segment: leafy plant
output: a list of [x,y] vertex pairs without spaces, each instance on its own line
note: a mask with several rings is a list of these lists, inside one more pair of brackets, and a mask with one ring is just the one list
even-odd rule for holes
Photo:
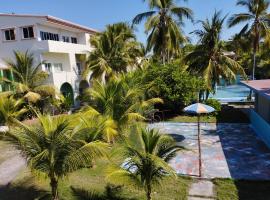
[[173,59],[175,56],[179,56],[180,50],[180,45],[187,41],[187,39],[184,35],[180,27],[183,23],[183,18],[193,19],[193,13],[191,9],[184,7],[178,6],[175,0],[147,0],[149,5],[150,11],[145,12],[137,15],[133,20],[133,24],[138,24],[146,19],[145,28],[145,32],[148,33],[147,46],[146,51],[152,51],[163,60],[164,65],[166,60],[168,63],[172,57]]
[[214,114],[216,115],[220,112],[222,108],[221,104],[218,100],[214,99],[208,99],[205,101],[205,105],[206,104],[214,108],[215,110]]
[[144,115],[147,111],[151,110],[156,103],[162,103],[162,100],[159,98],[145,98],[145,85],[135,81],[133,76],[130,77],[130,74],[117,79],[113,79],[109,80],[106,84],[98,81],[95,81],[92,88],[87,91],[84,98],[88,103],[89,106],[84,108],[84,110],[94,110],[102,116],[105,121],[104,123],[108,127],[107,131],[108,137],[107,137],[109,142],[113,141],[115,137],[121,135],[127,127],[134,122],[144,120],[146,119]]
[[12,96],[6,95],[0,95],[0,126],[1,124],[5,125],[10,126],[17,120],[25,113],[26,113],[28,109],[24,106],[24,102],[25,103],[23,99],[16,99]]
[[162,180],[166,177],[176,177],[174,170],[167,164],[176,154],[176,153],[182,149],[181,147],[176,145],[175,141],[169,136],[160,134],[160,133],[154,130],[142,130],[136,135],[138,140],[134,141],[128,141],[121,150],[124,161],[122,167],[117,166],[112,168],[107,178],[110,181],[114,183],[118,183],[126,185],[129,184],[135,186],[142,187],[145,191],[147,200],[151,200],[153,186],[162,186]]
[[185,70],[186,66],[181,63],[172,63],[164,66],[159,64],[151,64],[144,72],[144,82],[152,84],[152,88],[149,92],[151,97],[158,97],[164,100],[164,106],[166,109],[170,109],[176,112],[179,110],[181,106],[191,103],[193,100],[197,100],[199,91],[205,89],[204,82],[196,77],[191,75]]
[[52,117],[47,115],[43,115],[37,114],[38,118],[38,123],[36,126],[24,124],[20,122],[17,122],[17,127],[12,129],[11,131],[5,134],[4,139],[16,147],[26,159],[28,165],[32,171],[44,175],[50,179],[50,183],[53,200],[58,200],[58,183],[59,179],[68,176],[69,173],[81,168],[91,166],[93,159],[99,157],[104,156],[106,151],[107,145],[93,137],[86,142],[82,139],[90,129],[82,129],[71,126],[70,120],[65,116]]
[[108,25],[105,31],[100,34],[91,37],[91,45],[95,48],[90,54],[87,63],[88,67],[84,70],[84,77],[91,75],[91,78],[95,78],[101,81],[107,81],[111,78],[128,71],[128,68],[137,67],[138,59],[143,56],[143,54],[140,43],[138,43],[132,29],[125,23],[116,23],[118,24]]

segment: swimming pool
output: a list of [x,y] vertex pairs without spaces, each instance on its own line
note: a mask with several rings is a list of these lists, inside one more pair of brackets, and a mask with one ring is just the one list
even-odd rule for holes
[[250,89],[242,85],[238,84],[234,85],[222,86],[217,86],[216,89],[216,93],[210,95],[210,98],[213,98],[221,101],[222,102],[235,102],[246,101],[248,96],[250,93]]

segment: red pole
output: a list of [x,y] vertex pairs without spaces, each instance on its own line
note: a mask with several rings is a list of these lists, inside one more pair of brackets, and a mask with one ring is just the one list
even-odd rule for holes
[[202,175],[202,164],[201,149],[201,145],[200,130],[200,115],[199,113],[197,119],[198,117],[198,144],[199,158],[199,176],[201,179]]

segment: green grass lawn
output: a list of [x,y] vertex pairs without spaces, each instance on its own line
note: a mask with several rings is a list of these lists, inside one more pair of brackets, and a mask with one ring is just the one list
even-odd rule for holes
[[215,179],[214,181],[216,188],[217,196],[217,200],[266,200],[270,199],[270,181],[241,181],[243,180],[236,181],[229,179]]
[[[92,169],[83,169],[71,174],[69,178],[62,181],[59,186],[59,192],[62,200],[125,200],[145,200],[145,195],[142,189],[130,187],[122,187],[114,189],[106,193],[106,189],[107,184],[105,180],[105,174],[103,166],[106,166],[110,163],[103,163],[98,163],[98,166]],[[11,185],[0,189],[1,200],[31,200],[49,191],[49,180],[45,180],[41,178],[37,179],[30,175],[29,171],[23,171]],[[192,179],[179,177],[175,180],[167,179],[162,182],[163,188],[155,188],[153,192],[153,200],[186,200],[188,188]],[[114,198],[113,195],[105,195],[107,194],[116,194]],[[90,197],[92,193],[92,197]]]

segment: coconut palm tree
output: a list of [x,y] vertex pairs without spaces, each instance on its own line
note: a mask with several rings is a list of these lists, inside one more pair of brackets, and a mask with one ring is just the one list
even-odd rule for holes
[[270,19],[270,15],[268,12],[269,6],[270,4],[268,0],[238,0],[236,4],[243,7],[247,9],[247,12],[245,13],[234,14],[234,15],[230,17],[228,23],[229,27],[232,27],[241,23],[246,23],[246,24],[243,29],[249,29],[249,34],[251,35],[253,46],[253,64],[252,77],[253,81],[255,79],[256,61],[256,56],[262,38],[265,38],[268,42],[270,38],[270,31],[269,27]]
[[86,98],[88,106],[84,110],[92,111],[94,110],[101,114],[106,122],[107,128],[104,130],[108,130],[108,140],[112,141],[115,136],[123,132],[131,123],[131,122],[144,120],[146,119],[144,115],[148,111],[152,109],[154,104],[158,103],[162,103],[162,99],[156,98],[146,99],[144,95],[144,90],[145,86],[139,83],[136,83],[132,77],[128,75],[120,77],[122,78],[108,80],[107,84],[95,81],[92,88],[85,92],[84,100]]
[[23,99],[16,99],[12,96],[8,95],[0,95],[0,124],[3,124],[9,127],[13,124],[16,119],[19,119],[23,114],[27,112],[27,109],[22,105],[25,103]]
[[149,35],[147,41],[147,51],[152,51],[162,59],[164,63],[174,56],[179,55],[180,45],[188,39],[184,36],[180,26],[183,25],[183,18],[192,19],[193,13],[191,9],[185,7],[181,7],[176,4],[174,0],[148,0],[150,11],[145,12],[137,15],[133,20],[133,24],[138,24],[146,19],[145,28],[145,32]]
[[54,117],[47,115],[43,115],[37,114],[39,122],[36,126],[30,125],[32,126],[26,125],[20,122],[17,123],[17,128],[12,129],[11,131],[5,134],[4,139],[14,145],[26,159],[29,166],[33,172],[37,172],[43,174],[49,178],[50,182],[52,197],[53,200],[59,200],[58,191],[58,183],[60,178],[68,176],[68,174],[76,170],[87,166],[91,166],[93,159],[105,155],[107,145],[94,137],[87,137],[88,141],[84,140],[86,135],[87,129],[82,129],[71,126],[70,120],[65,116]]
[[42,63],[34,64],[35,63],[33,54],[32,54],[27,51],[24,53],[18,51],[14,51],[15,61],[9,60],[5,61],[14,75],[14,81],[11,81],[11,84],[13,84],[17,94],[22,97],[26,98],[30,102],[35,103],[43,98],[50,96],[55,96],[56,92],[55,88],[51,85],[45,85],[44,82],[48,77],[48,73],[40,70],[40,67]]
[[90,42],[94,49],[90,54],[88,58],[87,64],[88,66],[84,72],[84,76],[85,78],[91,74],[91,77],[107,81],[111,78],[123,73],[127,72],[129,68],[135,67],[139,59],[142,55],[141,48],[141,44],[136,41],[135,35],[130,27],[125,23],[116,23],[118,24],[108,25],[103,33],[97,35],[92,37]]
[[195,49],[184,58],[189,62],[189,69],[194,71],[198,73],[203,77],[207,85],[209,91],[213,91],[215,86],[220,80],[222,78],[228,81],[235,80],[238,73],[245,75],[243,68],[236,61],[225,54],[224,44],[221,40],[221,34],[224,22],[227,17],[221,17],[221,12],[215,12],[212,18],[205,21],[199,21],[202,25],[202,30],[195,30],[193,33],[199,37],[199,43]]
[[172,176],[176,177],[174,170],[167,164],[171,159],[175,157],[177,152],[183,149],[182,147],[176,145],[174,139],[167,135],[160,134],[160,133],[154,130],[146,130],[142,129],[137,135],[137,141],[128,141],[121,150],[120,150],[124,160],[124,164],[120,168],[116,166],[109,170],[108,179],[110,181],[126,185],[127,184],[131,184],[139,186],[144,188],[146,195],[147,200],[151,200],[151,197],[153,186],[157,185],[161,186],[162,180],[166,177]]

